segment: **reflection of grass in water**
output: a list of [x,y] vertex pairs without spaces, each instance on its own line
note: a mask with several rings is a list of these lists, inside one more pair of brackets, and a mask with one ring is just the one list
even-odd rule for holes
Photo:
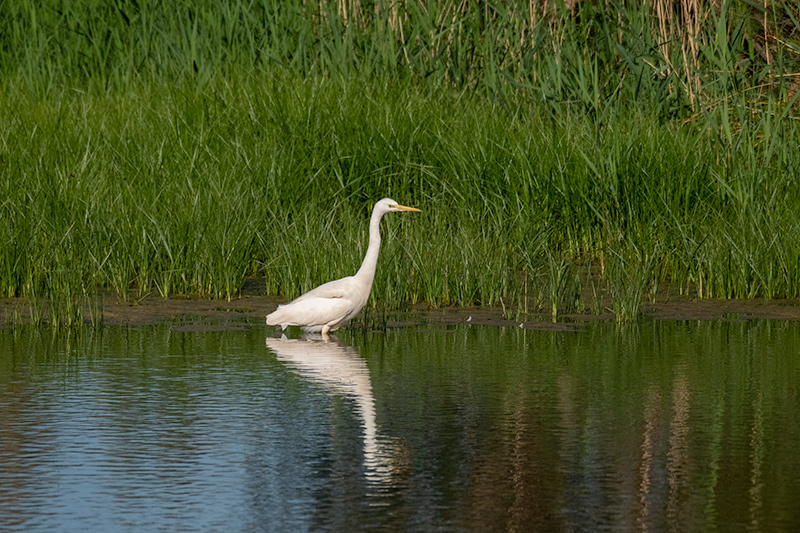
[[[366,362],[374,391],[378,428],[388,436],[411,435],[399,444],[395,482],[415,483],[423,494],[429,493],[430,464],[441,466],[441,479],[462,479],[479,489],[492,516],[483,518],[488,526],[508,517],[509,501],[519,494],[520,480],[534,485],[548,479],[551,486],[535,504],[539,514],[523,525],[533,529],[549,516],[555,528],[563,524],[565,497],[586,505],[570,507],[574,522],[597,528],[598,518],[609,516],[606,496],[628,495],[619,500],[634,518],[647,497],[657,511],[679,502],[686,529],[699,522],[724,526],[752,517],[749,501],[775,503],[775,513],[763,513],[764,528],[793,519],[800,480],[785,473],[796,471],[798,459],[791,445],[800,432],[794,409],[787,409],[787,402],[797,402],[799,328],[773,321],[749,321],[745,323],[648,321],[623,329],[590,323],[579,335],[505,328],[455,326],[451,333],[396,330],[380,336],[346,332],[342,336]],[[55,423],[67,428],[87,411],[49,402],[65,416],[42,417],[43,398],[73,398],[84,407],[120,415],[104,417],[106,431],[112,425],[130,437],[131,408],[145,430],[171,420],[178,431],[198,415],[198,402],[175,401],[189,389],[201,392],[203,400],[223,398],[222,408],[204,410],[223,428],[233,409],[252,403],[288,406],[290,415],[307,408],[308,388],[264,351],[264,332],[257,328],[227,332],[183,333],[167,327],[146,327],[56,335],[46,330],[0,331],[0,363],[8,415],[29,412],[23,419],[45,439],[62,435],[45,429]],[[347,414],[353,403],[334,404],[335,416],[317,418],[324,431],[336,431],[342,459],[357,466],[361,457],[352,450],[362,432]],[[107,396],[110,383],[140,383],[153,386],[121,387],[115,402],[89,402],[92,392]],[[204,454],[216,443],[237,452],[239,442],[220,432],[218,442],[195,438]],[[297,416],[274,425],[276,442],[296,425],[309,423]],[[162,452],[143,457],[143,469],[164,461]],[[761,457],[768,457],[773,465],[750,476]],[[105,439],[117,456],[122,439]],[[467,492],[459,501],[467,510],[474,501]],[[349,466],[344,475],[357,479],[364,474]],[[341,485],[342,476],[329,477],[331,491]],[[659,511],[650,523],[657,528],[666,512]],[[447,445],[468,434],[467,446]],[[200,489],[216,490],[199,475]],[[253,431],[249,417],[237,428]],[[228,492],[233,499],[241,494],[236,485]],[[322,453],[332,454],[328,441],[323,441]],[[302,462],[307,457],[289,453],[288,458]],[[154,412],[187,416],[154,417]],[[236,354],[220,364],[220,354]],[[277,417],[264,417],[262,429]],[[113,476],[120,464],[108,463]],[[390,526],[394,517],[380,512]],[[163,444],[156,442],[154,451],[163,452]],[[16,427],[3,424],[6,435]],[[198,384],[198,368],[206,379]],[[680,424],[690,424],[688,435]]]
[[[35,296],[52,301],[52,318],[67,324],[82,321],[81,309],[98,285],[112,288],[120,298],[189,293],[231,299],[250,275],[264,275],[267,292],[291,298],[321,282],[355,273],[366,248],[366,222],[372,202],[386,195],[423,209],[421,216],[386,219],[382,226],[385,238],[372,300],[390,307],[422,301],[437,305],[504,305],[509,316],[526,312],[528,296],[539,291],[552,314],[602,308],[593,281],[591,301],[581,301],[581,266],[611,261],[605,278],[619,316],[635,316],[651,283],[668,280],[703,297],[800,297],[800,216],[797,211],[800,128],[788,118],[786,80],[770,70],[773,93],[760,93],[764,77],[751,92],[733,89],[752,86],[744,71],[722,72],[718,67],[748,54],[716,27],[702,28],[715,36],[698,60],[687,66],[676,47],[670,52],[657,32],[631,16],[628,27],[611,27],[619,17],[592,16],[598,27],[571,27],[581,18],[567,17],[530,29],[533,42],[558,41],[559,58],[510,47],[516,3],[490,27],[469,9],[443,17],[444,2],[427,14],[405,5],[413,22],[400,42],[390,17],[377,26],[349,26],[323,50],[300,37],[323,38],[343,23],[336,8],[325,17],[253,18],[244,6],[226,19],[286,28],[287,41],[251,41],[265,26],[221,39],[220,17],[203,17],[191,35],[184,34],[177,12],[135,19],[129,35],[112,23],[118,16],[103,12],[93,23],[111,25],[105,45],[59,32],[51,39],[59,54],[37,44],[59,16],[88,25],[81,3],[43,14],[37,29],[13,9],[2,16],[27,39],[0,57],[4,94],[0,110],[0,292],[7,296]],[[115,44],[157,35],[159,40],[136,62],[137,48],[120,55]],[[422,31],[455,19],[475,33]],[[286,70],[252,69],[261,53],[286,66]],[[584,43],[599,27],[620,40],[605,48],[606,38]],[[645,39],[652,60],[643,65],[633,44]],[[665,250],[649,260],[635,250]],[[207,14],[219,8],[200,2],[195,9]],[[636,277],[647,271],[659,273],[641,281]],[[77,90],[63,90],[61,83],[74,83]],[[691,114],[703,100],[703,114]]]

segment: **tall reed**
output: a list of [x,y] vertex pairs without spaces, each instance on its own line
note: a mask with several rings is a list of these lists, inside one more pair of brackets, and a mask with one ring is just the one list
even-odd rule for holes
[[0,71],[5,81],[39,93],[58,87],[75,85],[101,91],[125,88],[131,83],[191,79],[201,84],[233,71],[280,68],[306,76],[337,76],[347,81],[356,75],[385,83],[405,78],[436,80],[453,88],[490,93],[507,102],[524,101],[532,105],[575,108],[601,116],[611,103],[637,101],[661,116],[701,112],[710,104],[742,93],[755,106],[768,94],[783,100],[792,99],[800,87],[800,8],[790,0],[759,2],[676,0],[545,0],[492,2],[323,0],[319,2],[266,0],[256,3],[237,0],[220,4],[210,0],[99,3],[88,0],[70,2],[19,0],[0,3]]

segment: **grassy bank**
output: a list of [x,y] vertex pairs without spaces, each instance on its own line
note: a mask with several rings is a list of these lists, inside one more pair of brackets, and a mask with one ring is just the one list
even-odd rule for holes
[[[755,13],[735,2],[705,13],[705,26],[686,35],[683,11],[666,26],[648,10],[613,3],[581,2],[572,11],[541,4],[523,20],[521,5],[465,7],[447,2],[381,8],[379,4],[231,4],[229,14],[214,4],[72,6],[40,10],[23,2],[3,4],[6,46],[0,60],[0,294],[51,301],[51,323],[74,323],[98,286],[114,288],[120,299],[188,293],[231,299],[249,276],[265,276],[267,292],[291,297],[323,281],[354,272],[366,248],[366,222],[372,202],[386,195],[424,210],[421,216],[387,217],[383,227],[386,238],[372,295],[384,306],[423,301],[438,305],[505,305],[511,314],[539,305],[557,312],[609,305],[623,321],[637,316],[639,304],[666,281],[702,297],[800,297],[800,132],[796,118],[794,12],[781,3]],[[602,292],[611,300],[584,296]]]

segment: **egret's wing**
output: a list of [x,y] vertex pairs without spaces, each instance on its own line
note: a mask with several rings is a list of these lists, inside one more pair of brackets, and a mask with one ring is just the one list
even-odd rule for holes
[[328,282],[317,287],[300,296],[288,304],[288,305],[308,299],[313,298],[328,298],[332,299],[341,298],[346,298],[352,296],[355,288],[352,276]]
[[311,296],[296,300],[280,307],[266,318],[269,325],[281,325],[312,326],[323,325],[338,321],[346,316],[353,309],[353,302],[347,298],[327,298]]
[[370,285],[366,285],[353,276],[326,283],[302,295],[289,303],[279,306],[277,310],[267,316],[267,325],[292,325],[307,327],[330,325],[337,325],[360,310],[367,298],[370,290]]

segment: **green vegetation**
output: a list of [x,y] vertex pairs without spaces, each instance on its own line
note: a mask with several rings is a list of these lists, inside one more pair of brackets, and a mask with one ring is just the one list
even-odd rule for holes
[[[572,2],[277,2],[0,2],[0,153],[0,295],[50,301],[50,323],[99,322],[96,287],[111,287],[121,299],[188,293],[231,299],[249,276],[265,276],[267,292],[292,297],[318,283],[354,272],[366,248],[366,222],[372,202],[386,195],[424,210],[423,216],[384,221],[385,243],[372,296],[388,307],[423,301],[436,305],[503,305],[508,313],[524,313],[531,302],[555,313],[609,306],[622,321],[636,318],[643,298],[651,298],[662,281],[704,297],[800,297],[800,285],[800,11],[793,2],[721,2],[716,8],[687,1],[618,2],[595,0]],[[597,296],[600,285],[611,295],[610,303]]]

